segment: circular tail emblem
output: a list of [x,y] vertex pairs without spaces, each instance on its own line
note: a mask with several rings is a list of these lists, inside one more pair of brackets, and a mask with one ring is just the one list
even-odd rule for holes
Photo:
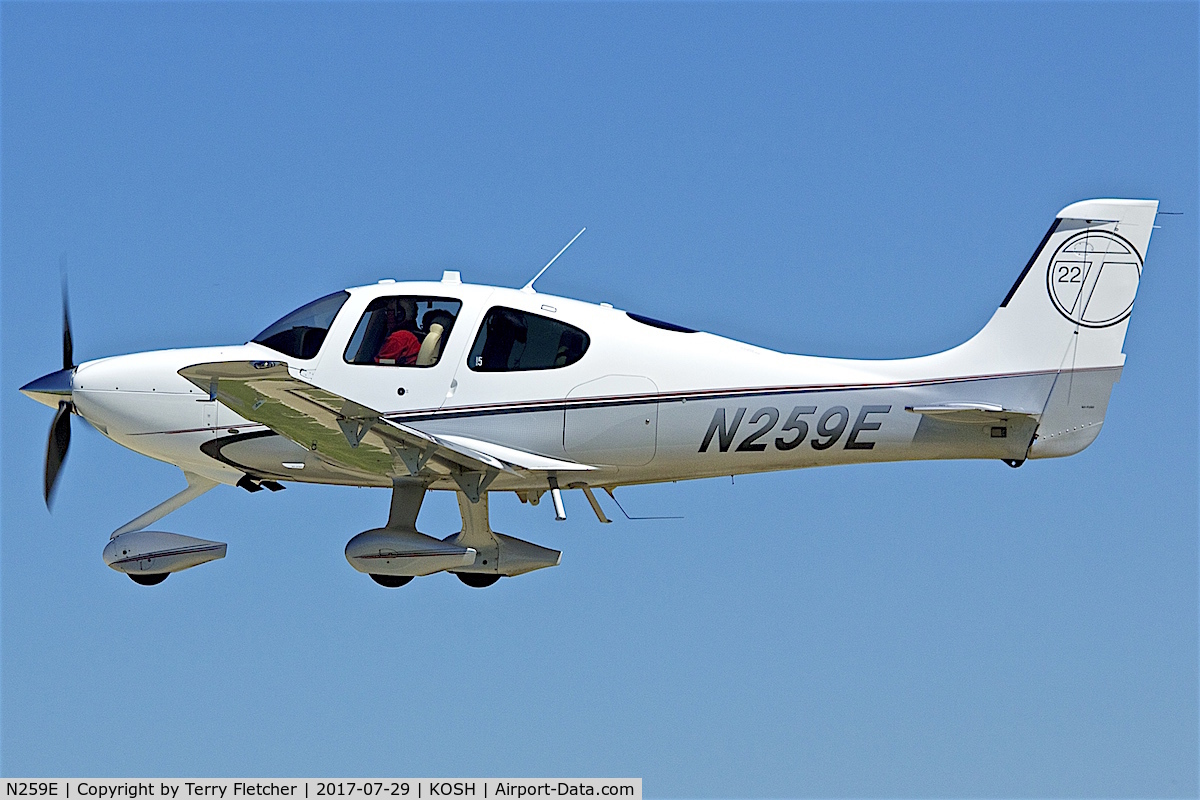
[[1064,317],[1083,327],[1100,328],[1115,325],[1128,317],[1132,309],[1141,274],[1142,261],[1135,247],[1122,237],[1109,231],[1082,231],[1067,239],[1051,258],[1047,274],[1048,291],[1053,304]]

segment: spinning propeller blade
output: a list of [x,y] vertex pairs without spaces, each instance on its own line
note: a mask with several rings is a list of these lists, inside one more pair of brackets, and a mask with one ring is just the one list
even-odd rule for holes
[[62,263],[62,370],[28,385],[26,389],[36,388],[50,391],[61,397],[49,434],[46,450],[44,476],[44,499],[49,510],[58,476],[69,448],[71,416],[74,410],[70,392],[70,376],[75,367],[73,356],[73,341],[70,326],[65,261],[64,255]]
[[72,404],[65,400],[60,402],[48,438],[45,460],[44,497],[47,507],[51,508],[51,501],[59,471],[67,453],[70,441],[70,418],[72,410]]
[[75,365],[73,361],[73,342],[70,328],[68,294],[66,279],[64,274],[62,285],[62,346],[63,370],[73,369]]

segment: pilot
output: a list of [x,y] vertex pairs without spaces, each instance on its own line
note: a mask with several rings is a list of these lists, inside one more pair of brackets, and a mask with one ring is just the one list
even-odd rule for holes
[[415,364],[421,345],[416,333],[416,303],[408,298],[399,298],[393,303],[389,303],[386,312],[387,334],[375,358],[375,363],[383,365],[410,365]]

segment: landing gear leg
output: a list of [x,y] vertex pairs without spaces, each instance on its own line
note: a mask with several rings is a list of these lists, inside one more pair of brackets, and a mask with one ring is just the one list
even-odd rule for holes
[[185,489],[119,528],[111,534],[110,540],[126,533],[141,530],[175,510],[190,502],[218,485],[216,481],[184,471],[184,475],[188,485]]
[[[426,491],[426,486],[421,482],[398,479],[393,482],[393,491],[389,509],[388,529],[416,531],[415,525]],[[414,576],[408,575],[393,575],[374,573],[368,573],[369,577],[379,585],[389,588],[399,588],[411,582]]]
[[184,471],[187,487],[173,496],[114,531],[102,553],[103,560],[110,568],[126,574],[138,585],[153,586],[162,582],[172,573],[225,557],[226,544],[172,533],[144,530],[147,526],[195,499],[218,485],[217,481]]
[[461,548],[468,548],[476,553],[474,563],[468,567],[450,569],[465,585],[478,588],[491,586],[504,576],[513,576],[558,564],[562,553],[517,538],[493,531],[489,523],[487,493],[481,493],[476,501],[472,501],[469,495],[458,493],[458,501],[463,523],[462,531],[444,541]]
[[501,576],[498,570],[500,543],[490,528],[489,521],[488,492],[483,492],[478,495],[478,500],[474,502],[463,492],[456,493],[463,524],[462,531],[450,540],[458,546],[473,548],[478,552],[474,566],[482,571],[474,572],[453,572],[465,585],[477,588],[485,588],[496,583]]

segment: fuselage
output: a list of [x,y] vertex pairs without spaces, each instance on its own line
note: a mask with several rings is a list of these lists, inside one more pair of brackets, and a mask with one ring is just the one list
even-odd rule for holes
[[[938,458],[989,458],[1021,461],[1027,456],[1037,423],[1029,415],[946,422],[910,411],[925,406],[988,401],[1002,408],[1039,413],[1055,381],[1055,369],[982,371],[960,348],[921,358],[878,361],[835,359],[783,354],[707,333],[689,331],[612,308],[538,293],[461,283],[451,277],[439,282],[387,282],[349,289],[315,352],[281,352],[258,342],[222,347],[155,351],[100,359],[79,365],[70,377],[75,411],[112,440],[135,451],[228,484],[247,474],[257,479],[359,485],[390,485],[375,475],[354,473],[239,415],[178,374],[181,369],[203,362],[284,361],[296,377],[382,413],[390,419],[437,436],[458,436],[597,467],[585,477],[592,486],[612,486],[848,463]],[[391,298],[416,298],[428,306],[459,306],[434,364],[355,363],[370,312]],[[533,368],[484,368],[480,340],[498,309],[521,313],[529,331],[517,345]],[[536,362],[537,331],[544,328],[566,343]],[[517,476],[501,475],[492,489],[527,489]],[[1111,387],[1120,368],[1107,368],[1096,377],[1099,387]]]

